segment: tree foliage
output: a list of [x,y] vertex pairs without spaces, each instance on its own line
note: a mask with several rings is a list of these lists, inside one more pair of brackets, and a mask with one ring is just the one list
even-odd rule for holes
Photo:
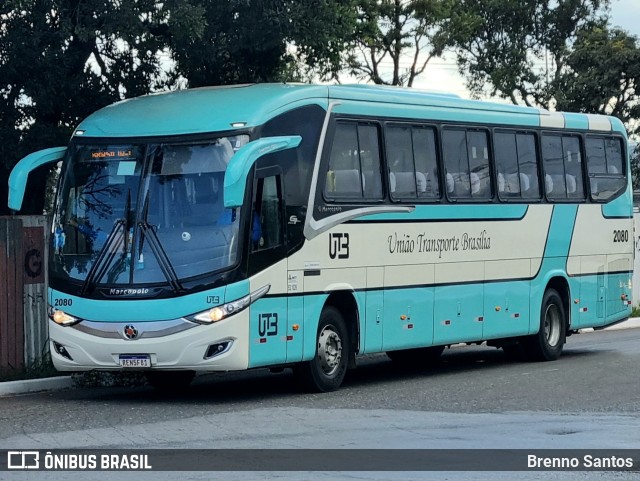
[[153,0],[8,0],[0,11],[2,26],[0,30],[0,121],[0,157],[10,166],[26,153],[47,146],[65,144],[72,130],[79,120],[98,108],[128,96],[140,95],[150,91],[161,69],[158,52],[162,45],[150,31],[149,27],[162,13]]
[[556,96],[555,85],[567,70],[567,58],[579,33],[606,24],[605,9],[610,0],[478,0],[456,0],[457,7],[453,11],[447,26],[451,34],[458,56],[459,67],[473,93],[495,95],[528,105],[547,106]]
[[162,7],[153,0],[5,0],[0,7],[0,162],[7,170],[26,154],[42,148],[66,144],[73,129],[83,117],[103,106],[125,97],[143,94],[150,91],[161,70],[158,52],[162,45],[151,31],[151,26],[166,20]]
[[637,121],[640,117],[640,44],[637,38],[619,29],[609,29],[605,26],[579,31],[576,40],[566,58],[566,68],[553,85],[558,106],[562,110],[591,112],[612,115],[617,117],[627,124],[630,133],[638,133]]
[[351,36],[355,22],[355,13],[351,0],[249,0],[204,1],[191,0],[187,2],[176,1],[176,8],[192,12],[191,19],[199,29],[174,28],[173,21],[169,22],[168,36],[176,64],[176,74],[183,78],[190,87],[219,84],[297,80],[301,79],[301,72],[306,67],[324,77],[339,69],[341,55],[347,41]]
[[114,101],[162,89],[222,84],[336,77],[342,69],[374,83],[412,86],[429,62],[453,44],[459,56],[459,66],[474,94],[502,96],[514,102],[577,111],[608,113],[620,117],[634,132],[639,114],[637,85],[640,78],[640,48],[637,38],[621,30],[609,28],[606,16],[609,0],[167,0],[4,0],[0,5],[0,176],[21,157],[40,148],[64,144],[79,121],[95,110]]
[[324,76],[339,69],[342,51],[353,31],[355,11],[350,0],[166,0],[160,3],[156,0],[4,0],[0,5],[0,183],[6,179],[6,173],[22,156],[41,148],[66,144],[75,126],[90,113],[115,101],[163,89],[261,81],[290,80],[300,78],[304,66]]
[[346,61],[351,74],[377,84],[413,86],[415,79],[424,72],[429,62],[434,58],[441,56],[447,44],[448,37],[442,27],[443,20],[448,16],[451,3],[447,0],[359,0],[358,5],[358,23]]

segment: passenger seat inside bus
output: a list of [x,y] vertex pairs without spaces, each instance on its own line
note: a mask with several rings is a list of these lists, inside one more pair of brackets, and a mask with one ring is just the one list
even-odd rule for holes
[[427,183],[427,179],[424,173],[418,172],[391,172],[389,176],[391,193],[395,194],[399,197],[405,196],[414,197],[416,196],[416,186],[418,195],[426,193]]
[[[447,177],[447,192],[454,197],[462,198],[466,198],[470,197],[472,192],[471,179],[469,173],[465,172],[460,173],[456,172],[447,172],[446,179]],[[476,193],[478,192],[480,187],[478,175],[473,173],[474,176]]]
[[[333,186],[334,188],[332,192],[338,197],[352,197],[356,196],[358,197],[362,195],[361,187],[360,172],[358,169],[351,169],[347,170],[337,170],[333,171]],[[361,180],[364,184],[364,179]]]
[[508,174],[498,173],[498,191],[507,195],[512,194],[524,194],[530,189],[531,185],[530,180],[528,175],[523,173],[512,173]]

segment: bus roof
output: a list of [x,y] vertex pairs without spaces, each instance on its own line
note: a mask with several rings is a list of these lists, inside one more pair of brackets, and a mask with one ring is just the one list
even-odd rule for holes
[[[276,115],[292,108],[315,103],[325,108],[331,100],[343,101],[346,105],[340,112],[349,112],[349,105],[377,105],[379,112],[392,105],[410,108],[432,107],[433,112],[441,112],[435,119],[477,120],[487,113],[487,123],[502,123],[561,128],[566,127],[625,133],[623,125],[618,119],[584,114],[566,114],[508,104],[464,99],[452,94],[414,89],[372,85],[251,84],[229,86],[209,87],[153,94],[117,102],[94,113],[82,122],[76,131],[88,137],[144,137],[207,133],[211,132],[241,130],[260,125]],[[360,110],[353,113],[364,113]]]

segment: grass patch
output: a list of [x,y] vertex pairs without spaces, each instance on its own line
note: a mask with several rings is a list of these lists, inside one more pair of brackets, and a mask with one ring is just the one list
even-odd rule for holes
[[0,382],[43,378],[59,376],[63,374],[56,370],[53,365],[49,354],[47,353],[43,359],[33,362],[29,365],[21,368],[10,368],[0,369]]
[[632,308],[631,317],[640,317],[640,305],[636,306],[635,306]]

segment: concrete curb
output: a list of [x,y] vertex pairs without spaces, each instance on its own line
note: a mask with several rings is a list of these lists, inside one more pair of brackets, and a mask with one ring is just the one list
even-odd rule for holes
[[[614,330],[619,330],[635,328],[640,328],[640,318],[631,318],[627,320],[618,324],[613,325],[604,329],[605,331]],[[587,328],[585,329],[580,329],[580,332],[594,332],[594,328]]]
[[0,382],[0,396],[20,394],[36,392],[67,389],[72,387],[72,380],[70,376],[60,376],[58,377],[54,377],[38,379],[23,380],[4,382]]
[[[0,397],[4,396],[29,393],[43,391],[48,391],[68,389],[72,387],[72,380],[70,376],[55,377],[39,379],[13,381],[7,382],[0,382]],[[617,330],[635,328],[640,328],[640,318],[631,318],[631,319],[604,329],[607,330]],[[595,330],[590,328],[588,329],[582,329],[581,332],[592,332]]]

